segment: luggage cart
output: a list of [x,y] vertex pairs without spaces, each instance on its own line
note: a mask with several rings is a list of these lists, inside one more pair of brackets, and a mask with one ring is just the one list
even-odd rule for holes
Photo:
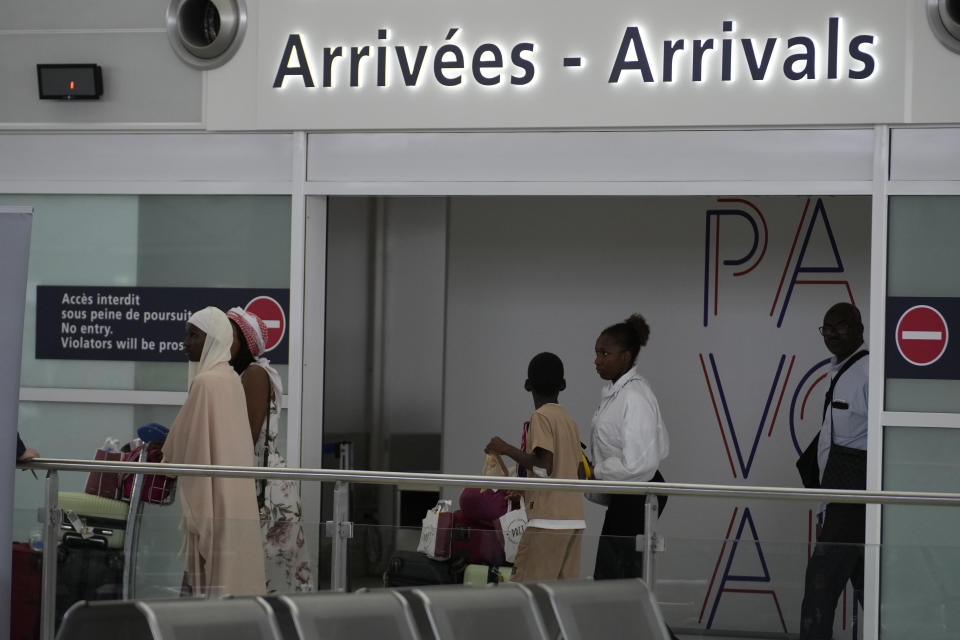
[[[57,474],[48,472],[46,484],[46,508],[39,509],[38,520],[44,524],[43,589],[42,601],[41,640],[52,640],[57,621],[57,614],[66,609],[67,603],[57,601],[58,582],[57,577],[58,556],[62,555],[60,545],[65,543],[77,556],[85,550],[96,556],[116,554],[110,562],[118,560],[123,564],[115,587],[108,597],[130,599],[135,598],[137,557],[144,506],[143,492],[149,478],[151,504],[170,505],[176,500],[176,478],[151,474],[133,474],[129,500],[115,500],[83,493],[59,492]],[[150,451],[149,442],[144,442],[137,461],[146,463]],[[96,558],[85,561],[96,563]]]
[[[123,599],[133,599],[135,595],[136,571],[136,554],[139,548],[140,532],[139,524],[142,518],[145,501],[141,500],[146,478],[156,478],[152,475],[134,474],[128,512],[126,535],[124,541],[124,566],[122,588]],[[159,502],[151,501],[152,504],[171,505],[175,500],[177,478],[166,476],[162,493],[164,497]],[[145,443],[140,452],[139,462],[146,462],[149,451],[148,443]]]

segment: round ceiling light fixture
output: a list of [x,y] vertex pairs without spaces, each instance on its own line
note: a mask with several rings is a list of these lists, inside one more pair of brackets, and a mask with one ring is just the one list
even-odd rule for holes
[[960,0],[927,0],[926,7],[926,13],[930,27],[937,39],[946,47],[956,53],[960,53]]
[[187,64],[198,69],[211,69],[221,66],[229,60],[240,46],[246,29],[247,13],[243,0],[171,0],[167,8],[166,19],[168,37],[175,52]]

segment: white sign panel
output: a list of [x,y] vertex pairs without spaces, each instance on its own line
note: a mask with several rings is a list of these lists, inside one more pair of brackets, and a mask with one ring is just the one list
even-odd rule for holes
[[237,58],[207,75],[207,119],[209,128],[296,129],[434,129],[875,123],[901,119],[905,87],[905,3],[899,1],[776,3],[758,0],[727,2],[629,2],[622,0],[593,4],[568,0],[521,3],[496,0],[480,3],[452,0],[317,2],[278,0],[260,5],[250,1],[249,32]]

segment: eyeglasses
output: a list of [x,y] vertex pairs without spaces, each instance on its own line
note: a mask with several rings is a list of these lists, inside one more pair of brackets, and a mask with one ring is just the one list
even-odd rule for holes
[[822,336],[831,335],[839,335],[847,332],[849,327],[848,323],[839,323],[835,325],[825,325],[818,327],[818,331]]

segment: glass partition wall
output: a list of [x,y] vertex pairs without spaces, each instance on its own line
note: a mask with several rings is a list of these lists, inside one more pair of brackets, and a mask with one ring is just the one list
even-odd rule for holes
[[[883,488],[890,490],[960,492],[960,424],[956,418],[960,410],[960,374],[956,369],[956,341],[950,324],[957,316],[951,312],[960,294],[960,261],[955,246],[960,226],[960,195],[896,195],[889,198],[888,227],[886,361],[884,408],[886,413],[883,443]],[[960,633],[960,549],[954,533],[960,525],[960,515],[953,509],[888,506],[883,509],[881,581],[881,626],[884,638],[950,637]],[[925,356],[930,363],[911,367],[902,361],[911,354],[909,337],[901,324],[906,308],[931,307],[945,319],[942,353]],[[940,328],[930,326],[931,339]]]
[[[309,166],[305,178],[274,169],[264,181],[228,190],[307,195],[60,195],[61,184],[42,195],[3,195],[4,202],[35,208],[29,291],[42,284],[136,286],[291,287],[291,302],[306,307],[305,322],[321,329],[319,347],[307,340],[296,346],[322,359],[303,358],[303,394],[299,371],[280,369],[295,389],[292,442],[315,430],[329,444],[351,440],[356,457],[380,468],[476,473],[484,444],[494,434],[513,441],[532,408],[522,388],[525,364],[536,350],[555,350],[566,364],[568,387],[560,396],[587,435],[600,386],[591,365],[595,334],[634,311],[647,314],[653,331],[641,357],[676,438],[663,470],[668,479],[792,485],[792,459],[816,429],[816,398],[822,395],[824,350],[816,332],[826,303],[847,299],[875,311],[887,297],[952,297],[954,212],[959,196],[954,129],[937,132],[938,145],[892,146],[886,126],[854,131],[787,131],[749,132],[626,132],[616,138],[640,143],[657,167],[618,160],[599,147],[571,145],[590,162],[512,163],[492,134],[358,136],[345,149],[376,143],[379,152],[338,156],[337,135],[293,134],[295,167]],[[128,436],[141,422],[170,420],[182,398],[185,367],[174,363],[47,361],[34,358],[35,300],[29,299],[26,322],[20,432],[46,455],[73,457],[96,448],[107,435]],[[663,598],[707,606],[716,606],[715,629],[736,598],[746,607],[780,607],[789,633],[796,626],[799,559],[771,550],[781,544],[809,548],[814,508],[744,506],[706,507],[704,538],[719,541],[716,576],[689,561],[664,560]],[[903,578],[909,567],[953,566],[951,545],[939,534],[953,528],[950,512],[884,509],[878,626],[865,622],[880,637],[894,637],[923,615],[930,633],[952,633],[952,582],[932,568],[928,580]],[[951,488],[953,434],[959,425],[953,381],[911,379],[883,374],[883,488]],[[361,488],[355,521],[367,527],[406,527],[436,494],[456,499],[457,491],[416,492],[400,486],[385,492]],[[354,544],[368,580],[414,535],[383,531]],[[36,480],[19,472],[16,533],[25,538],[32,528]],[[660,519],[669,540],[688,540],[692,512],[675,500]],[[453,165],[436,161],[467,143],[476,146],[469,184]],[[674,157],[694,144],[710,162],[692,168]],[[335,450],[310,442],[323,466],[340,466]],[[597,529],[603,512],[587,505],[588,531]],[[845,153],[822,153],[841,139],[856,141]],[[754,150],[732,162],[719,162],[733,148]],[[869,323],[890,334],[889,319],[870,317]],[[321,278],[318,297],[309,281]],[[315,244],[313,223],[323,228]],[[584,568],[593,552],[584,547]]]
[[[137,426],[154,421],[169,426],[185,396],[187,366],[184,362],[153,362],[41,359],[36,358],[36,295],[38,286],[200,287],[289,288],[290,238],[290,196],[100,195],[3,195],[4,202],[34,207],[24,333],[21,395],[31,398],[20,406],[19,432],[27,443],[49,457],[92,457],[108,436],[124,442],[134,438]],[[18,473],[16,491],[17,516],[14,523],[14,539],[25,540],[38,523],[28,507],[42,498],[42,483],[23,473]],[[66,491],[82,491],[85,479],[72,473],[60,488]],[[280,419],[281,438],[285,433],[285,411]],[[286,384],[287,366],[278,367]],[[136,392],[127,395],[97,392]],[[157,392],[179,392],[184,395],[171,395]]]
[[[655,392],[672,444],[660,470],[669,481],[720,484],[800,486],[793,461],[818,430],[828,353],[817,330],[828,307],[841,300],[870,308],[870,197],[825,195],[755,196],[750,194],[726,197],[548,196],[331,197],[326,202],[324,436],[327,444],[350,440],[357,468],[477,474],[482,468],[486,443],[496,435],[518,446],[535,405],[524,386],[531,357],[548,350],[563,360],[566,385],[558,400],[578,423],[581,441],[588,444],[603,382],[595,370],[594,342],[602,330],[638,312],[650,323],[650,339],[637,356],[637,367]],[[658,524],[669,550],[658,558],[657,590],[671,623],[682,628],[796,634],[807,554],[812,547],[817,504],[670,500]],[[369,535],[353,543],[351,581],[358,585],[379,584],[395,551],[415,548],[420,519],[438,496],[449,499],[457,510],[460,490],[440,487],[429,499],[400,487],[355,486],[353,517]],[[604,509],[585,501],[586,527],[580,573],[592,576]],[[857,616],[852,593],[836,627],[849,630]]]

